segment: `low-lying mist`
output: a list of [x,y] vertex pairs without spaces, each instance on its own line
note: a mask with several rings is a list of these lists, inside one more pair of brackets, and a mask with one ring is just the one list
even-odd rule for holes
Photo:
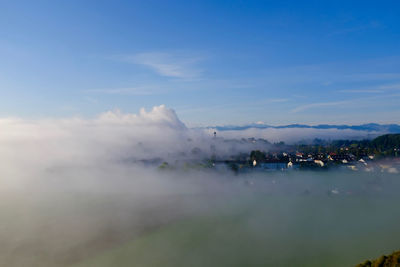
[[[207,155],[211,154],[209,133],[191,130],[178,120],[173,111],[160,106],[149,112],[141,111],[140,115],[126,115],[116,112],[106,113],[94,120],[75,119],[30,121],[15,119],[0,120],[0,266],[254,266],[350,266],[399,248],[400,244],[398,225],[400,214],[398,209],[400,182],[399,174],[379,173],[356,173],[345,171],[295,172],[250,172],[236,175],[228,170],[162,170],[143,164],[140,159],[158,158],[173,161],[186,157],[180,153],[198,147]],[[229,142],[213,143],[219,153],[248,152],[252,145],[244,144],[232,147]]]
[[64,168],[46,171],[31,177],[17,188],[2,190],[0,202],[1,221],[0,226],[0,261],[3,266],[226,266],[238,265],[302,266],[344,266],[354,264],[366,258],[377,256],[399,247],[400,233],[397,228],[400,215],[398,210],[400,181],[398,175],[382,174],[356,174],[348,172],[324,172],[250,173],[236,176],[228,172],[215,173],[211,171],[174,171],[165,173],[135,166],[114,165],[109,166]]

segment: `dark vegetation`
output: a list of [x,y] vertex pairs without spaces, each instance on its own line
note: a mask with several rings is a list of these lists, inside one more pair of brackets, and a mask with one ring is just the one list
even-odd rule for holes
[[388,256],[384,255],[374,260],[368,260],[363,263],[357,265],[356,267],[400,267],[400,251],[396,251],[389,255]]
[[400,134],[387,134],[378,137],[372,140],[343,140],[327,141],[316,139],[310,144],[284,145],[286,144],[274,144],[273,148],[267,153],[259,151],[252,151],[250,155],[250,159],[260,162],[267,160],[276,153],[275,158],[283,162],[287,160],[284,155],[278,155],[279,152],[286,152],[290,154],[294,154],[297,152],[302,153],[305,155],[318,155],[324,158],[329,154],[342,155],[352,155],[355,159],[360,159],[369,155],[373,155],[377,158],[394,157],[400,156]]
[[[263,139],[256,139],[252,138],[239,140],[243,143],[260,144],[261,146],[268,145],[266,150],[252,150],[247,153],[241,152],[231,155],[219,155],[218,150],[215,144],[211,145],[212,156],[204,156],[202,161],[186,161],[183,166],[179,166],[165,162],[158,166],[160,170],[174,169],[175,167],[186,169],[196,169],[213,168],[218,164],[223,164],[237,174],[240,170],[248,168],[259,167],[264,163],[278,164],[284,164],[293,163],[297,168],[302,169],[325,170],[342,166],[347,164],[355,170],[360,168],[355,165],[363,164],[362,168],[369,168],[371,161],[382,162],[382,160],[396,158],[396,162],[399,163],[400,151],[400,134],[387,134],[378,137],[372,140],[336,140],[332,141],[317,139],[310,143],[297,144],[271,143]],[[199,155],[203,152],[198,148],[193,148],[190,154]],[[279,167],[266,167],[279,169],[283,166]],[[225,142],[235,142],[232,139]]]
[[337,153],[335,154],[351,153],[357,157],[360,157],[373,154],[378,157],[394,156],[398,156],[400,153],[400,134],[387,134],[378,137],[372,140],[363,140],[359,141],[355,140],[339,140],[328,142],[318,139],[314,140],[313,144],[307,145],[308,144],[297,145],[296,150],[303,153]]

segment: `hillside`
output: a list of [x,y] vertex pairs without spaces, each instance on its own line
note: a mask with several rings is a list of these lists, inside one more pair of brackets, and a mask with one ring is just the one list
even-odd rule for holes
[[371,260],[373,261],[368,260],[363,263],[357,265],[356,267],[400,267],[400,251],[396,251],[389,255],[388,256],[384,255],[378,258],[379,259]]
[[384,150],[396,148],[400,148],[400,134],[385,134],[387,135],[383,135],[376,138],[371,141],[371,146],[375,148],[380,150]]

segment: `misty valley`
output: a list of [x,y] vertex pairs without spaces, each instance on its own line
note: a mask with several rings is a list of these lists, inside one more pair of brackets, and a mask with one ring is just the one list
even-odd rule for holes
[[0,267],[347,267],[400,267],[400,0],[360,1],[335,1],[297,0],[275,1],[105,0],[0,0]]
[[[189,128],[179,120],[174,111],[160,105],[147,112],[143,109],[139,115],[122,113],[118,111],[104,113],[94,119],[33,120],[11,119],[0,120],[3,131],[0,137],[0,215],[0,266],[16,267],[35,266],[39,267],[128,266],[352,266],[400,249],[399,212],[398,205],[400,198],[399,135],[364,131],[333,129],[310,129],[315,133],[298,139],[296,130],[276,129],[271,132],[256,128],[249,132],[228,132],[205,128]],[[276,131],[283,136],[282,141],[276,140]],[[290,130],[297,138],[290,138]]]
[[0,209],[2,215],[0,260],[7,266],[217,266],[252,266],[257,265],[280,266],[352,266],[370,257],[376,257],[399,247],[398,223],[400,216],[398,209],[400,182],[398,175],[384,173],[362,174],[340,171],[329,173],[308,172],[275,173],[251,173],[235,176],[228,172],[218,173],[207,171],[178,171],[166,174],[151,170],[117,166],[111,169],[93,170],[87,168],[57,173],[70,181],[59,184],[52,174],[37,179],[26,187],[14,191],[2,193]]
[[77,166],[47,170],[32,179],[1,193],[0,210],[2,218],[0,225],[1,244],[0,261],[6,266],[203,266],[352,266],[367,259],[380,256],[399,247],[400,233],[398,229],[400,214],[398,208],[400,183],[399,174],[383,172],[357,172],[339,169],[323,172],[314,170],[265,172],[256,170],[237,174],[228,169],[184,169],[166,170],[140,165],[127,165],[119,163],[111,166]]

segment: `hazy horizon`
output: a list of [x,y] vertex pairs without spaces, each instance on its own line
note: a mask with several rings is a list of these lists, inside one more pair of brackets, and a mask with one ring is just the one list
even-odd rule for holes
[[0,0],[0,267],[76,267],[283,266],[351,266],[400,249],[399,212],[400,194],[400,1],[343,1],[163,0],[84,0]]

